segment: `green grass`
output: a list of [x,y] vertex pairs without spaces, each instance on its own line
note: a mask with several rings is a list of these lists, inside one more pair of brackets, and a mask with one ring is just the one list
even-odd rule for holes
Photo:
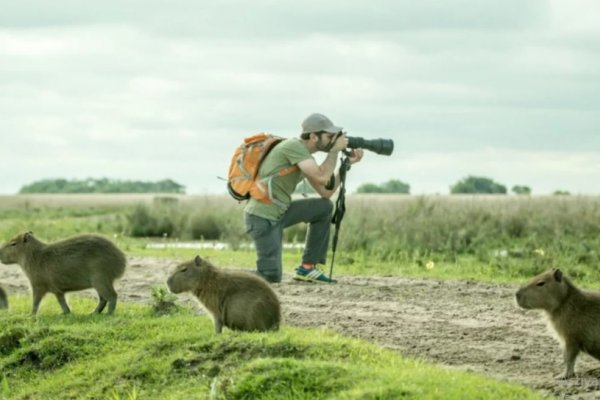
[[[533,276],[552,267],[559,267],[583,287],[600,289],[600,270],[582,265],[568,265],[557,263],[550,257],[538,255],[526,258],[500,257],[488,263],[482,262],[474,257],[465,255],[449,261],[435,257],[409,262],[379,261],[359,252],[338,251],[335,259],[333,273],[335,277],[362,276],[376,275],[448,280],[471,280],[494,283],[523,284]],[[177,249],[149,249],[145,247],[146,240],[133,240],[127,246],[127,252],[132,255],[164,258],[174,265],[179,262],[192,259],[197,254],[210,260],[218,267],[255,270],[256,255],[253,250]],[[302,250],[283,250],[283,268],[285,272],[293,273],[294,268],[298,266],[302,256]],[[330,270],[331,253],[327,265],[320,266],[328,275]]]
[[115,317],[83,314],[93,307],[93,301],[72,296],[73,315],[59,315],[58,305],[47,303],[36,318],[28,317],[29,299],[25,297],[11,296],[11,310],[0,314],[0,399],[293,399],[533,399],[542,397],[522,387],[494,381],[479,375],[459,372],[420,361],[405,359],[392,352],[363,341],[345,338],[331,331],[298,329],[285,326],[277,333],[240,333],[226,330],[222,335],[215,335],[208,317],[192,315],[189,310],[181,309],[173,314],[158,316],[153,314],[150,306],[120,304]]
[[[154,315],[150,306],[119,304],[115,317],[84,315],[96,306],[93,301],[71,296],[72,315],[62,316],[55,301],[45,301],[38,318],[29,318],[30,298],[11,296],[11,311],[0,313],[0,399],[259,399],[390,399],[539,398],[526,389],[492,381],[481,376],[453,371],[420,361],[409,360],[365,342],[345,338],[330,331],[297,329],[285,326],[280,332],[267,334],[233,333],[214,336],[211,322],[184,309],[169,315]],[[410,276],[443,279],[469,279],[500,282],[521,282],[550,266],[560,266],[582,286],[599,287],[600,271],[596,268],[600,211],[599,198],[543,199],[517,198],[482,198],[350,197],[348,213],[343,223],[334,271],[335,276],[370,275]],[[244,234],[240,206],[222,198],[180,196],[176,214],[163,213],[165,204],[153,200],[152,196],[130,198],[111,196],[15,196],[0,199],[0,233],[3,242],[18,233],[31,230],[44,241],[53,241],[81,233],[98,233],[109,237],[130,256],[160,256],[174,264],[200,254],[222,267],[254,269],[255,255],[252,250],[147,249],[148,242],[186,240],[205,231],[203,224],[216,222],[225,241],[235,245],[250,239]],[[153,217],[172,215],[174,231],[165,238],[136,238],[129,236],[132,210],[140,203],[148,207]],[[291,272],[301,259],[301,250],[285,250],[284,271]],[[301,225],[287,231],[286,240],[300,241],[306,228]]]
[[[596,250],[600,244],[600,196],[414,196],[352,195],[347,198],[347,210],[342,227],[342,237],[339,244],[340,250],[350,253],[360,253],[378,261],[413,262],[433,257],[451,261],[460,256],[472,256],[483,262],[491,262],[499,252],[527,258],[542,248],[548,256],[565,263],[592,266],[600,262],[600,253]],[[0,196],[0,218],[4,221],[0,231],[12,235],[15,231],[32,230],[39,235],[52,239],[84,231],[92,231],[111,235],[150,236],[187,240],[194,239],[219,239],[235,246],[250,239],[244,232],[243,219],[243,206],[229,198],[220,196],[179,196],[166,203],[160,196],[133,197],[72,195],[68,196]],[[300,224],[285,230],[286,241],[302,242],[307,226]]]
[[[384,275],[426,277],[441,279],[470,279],[494,282],[520,283],[549,268],[560,267],[580,285],[588,287],[600,287],[600,222],[600,197],[586,196],[549,197],[541,196],[352,196],[347,199],[347,213],[342,225],[333,275]],[[157,196],[65,195],[59,196],[0,196],[0,236],[3,242],[18,233],[31,230],[44,241],[53,241],[81,233],[98,233],[109,237],[129,255],[147,255],[165,257],[175,262],[191,258],[198,253],[212,259],[218,266],[253,269],[255,264],[254,252],[237,246],[251,239],[244,232],[242,213],[243,206],[228,198],[220,196],[177,196],[167,202]],[[145,248],[148,242],[186,240],[215,229],[220,230],[220,239],[235,246],[233,251],[173,249],[155,250]],[[154,226],[151,218],[166,219],[174,230],[166,237],[142,238],[129,236],[131,230]],[[300,263],[301,250],[284,251],[284,270],[290,272]],[[286,240],[301,242],[307,226],[301,224],[286,230]],[[135,207],[147,207],[149,221],[132,221]],[[323,269],[329,270],[329,263]]]

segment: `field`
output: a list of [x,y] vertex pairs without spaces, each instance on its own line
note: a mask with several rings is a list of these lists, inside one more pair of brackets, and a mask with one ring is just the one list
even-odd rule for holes
[[[578,379],[562,382],[552,378],[561,372],[560,350],[537,313],[519,310],[512,299],[518,284],[550,266],[560,266],[582,286],[598,287],[597,255],[600,214],[600,199],[592,197],[382,197],[350,196],[342,228],[334,273],[341,284],[320,286],[295,283],[290,274],[301,252],[294,248],[285,252],[285,282],[274,286],[284,306],[286,340],[297,344],[297,337],[319,338],[332,336],[322,328],[374,343],[393,353],[440,364],[457,371],[475,372],[509,383],[524,384],[540,394],[592,399],[600,395],[600,376],[597,361],[583,355],[577,362]],[[113,238],[129,255],[129,268],[117,287],[122,303],[153,304],[150,288],[162,286],[171,267],[199,252],[223,267],[253,269],[253,251],[243,246],[248,239],[243,233],[241,207],[229,199],[183,196],[162,199],[151,196],[13,196],[0,198],[1,234],[5,239],[20,231],[31,230],[48,241],[83,232],[99,232]],[[0,266],[0,282],[11,294],[15,304],[5,324],[35,332],[36,325],[18,316],[27,313],[27,281],[17,266]],[[218,232],[216,239],[229,245],[228,250],[178,248],[148,249],[147,243],[180,244],[184,241],[198,244],[197,232]],[[526,392],[477,392],[462,376],[457,390],[463,390],[463,398],[522,398]],[[394,382],[386,393],[344,398],[399,398],[406,388],[405,398],[452,398],[432,391],[420,397],[406,387],[400,390]],[[156,233],[155,237],[131,237],[135,229],[148,228],[139,221],[142,213],[149,221],[163,216],[162,226],[171,229],[167,235]],[[48,297],[42,305],[44,325],[63,324],[54,299]],[[203,313],[190,297],[183,294],[178,301],[197,314]],[[305,227],[299,227],[287,233],[289,242],[301,242]],[[115,392],[117,397],[145,390],[147,383]],[[74,314],[84,315],[94,305],[74,306]],[[86,329],[79,316],[68,329]],[[94,296],[91,291],[71,295],[71,299]],[[226,334],[222,340],[238,340],[236,335]],[[331,357],[339,362],[341,356],[333,350]],[[355,359],[369,370],[368,361]],[[421,372],[419,363],[409,366]],[[9,377],[4,382],[11,394]],[[441,384],[433,379],[431,389]],[[338,398],[331,393],[322,398]],[[212,336],[208,330],[202,340]],[[440,372],[428,370],[436,377]],[[145,381],[133,379],[130,384]],[[195,317],[205,323],[207,318]]]

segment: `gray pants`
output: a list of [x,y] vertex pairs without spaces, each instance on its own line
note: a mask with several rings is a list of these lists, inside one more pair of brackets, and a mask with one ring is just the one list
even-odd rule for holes
[[245,218],[246,231],[253,238],[257,254],[257,273],[270,282],[280,282],[282,277],[282,249],[283,229],[301,222],[309,223],[302,263],[325,264],[329,242],[329,236],[333,206],[332,202],[328,199],[322,198],[311,198],[293,201],[283,216],[278,220],[272,220],[246,213]]

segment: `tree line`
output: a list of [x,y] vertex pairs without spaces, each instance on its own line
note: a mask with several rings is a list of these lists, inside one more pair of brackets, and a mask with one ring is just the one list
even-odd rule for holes
[[131,180],[117,180],[106,178],[95,179],[91,178],[81,180],[73,179],[72,180],[62,179],[43,179],[24,186],[18,192],[22,194],[41,193],[55,194],[60,193],[164,193],[168,193],[185,194],[185,186],[182,185],[170,179],[166,179],[154,182]]
[[[492,179],[486,177],[476,176],[467,176],[456,183],[450,186],[450,194],[507,194],[508,191],[506,186],[496,182]],[[368,183],[360,185],[357,189],[357,193],[385,193],[410,194],[410,185],[399,180],[393,179],[381,184]],[[529,195],[533,192],[530,187],[525,185],[515,185],[510,189],[514,194],[521,195]],[[552,194],[557,195],[569,195],[569,191],[557,190]]]
[[[185,186],[170,179],[166,179],[154,182],[131,180],[117,180],[106,178],[95,179],[89,178],[83,180],[51,179],[40,180],[24,186],[18,192],[22,194],[42,193],[162,193],[185,194]],[[506,186],[496,182],[491,178],[476,176],[467,176],[450,187],[450,194],[507,194],[508,190]],[[365,183],[356,188],[356,193],[366,193],[375,194],[379,193],[400,194],[410,194],[410,185],[398,179],[392,179],[381,184]],[[510,189],[516,195],[529,195],[533,192],[530,187],[525,185],[515,185]],[[315,193],[308,183],[300,183],[296,191],[298,193]],[[555,190],[554,195],[569,195],[569,191]]]

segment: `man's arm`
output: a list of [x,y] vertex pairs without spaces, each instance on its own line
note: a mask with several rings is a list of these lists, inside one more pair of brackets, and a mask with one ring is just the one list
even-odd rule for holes
[[[335,168],[339,151],[331,150],[321,165],[318,165],[315,160],[311,158],[298,163],[298,166],[308,180],[311,185],[320,196],[324,198],[330,198],[337,190],[341,182],[340,181],[339,173],[335,173],[335,181],[332,189],[327,189],[326,186],[335,170]],[[349,156],[351,164],[358,162],[363,158],[363,149],[354,149]]]
[[308,180],[311,185],[320,196],[324,198],[330,198],[333,194],[339,185],[339,176],[336,177],[336,183],[333,189],[329,190],[325,188],[335,170],[335,168],[339,151],[330,151],[324,161],[319,166],[313,158],[307,159],[300,162],[297,165]]

